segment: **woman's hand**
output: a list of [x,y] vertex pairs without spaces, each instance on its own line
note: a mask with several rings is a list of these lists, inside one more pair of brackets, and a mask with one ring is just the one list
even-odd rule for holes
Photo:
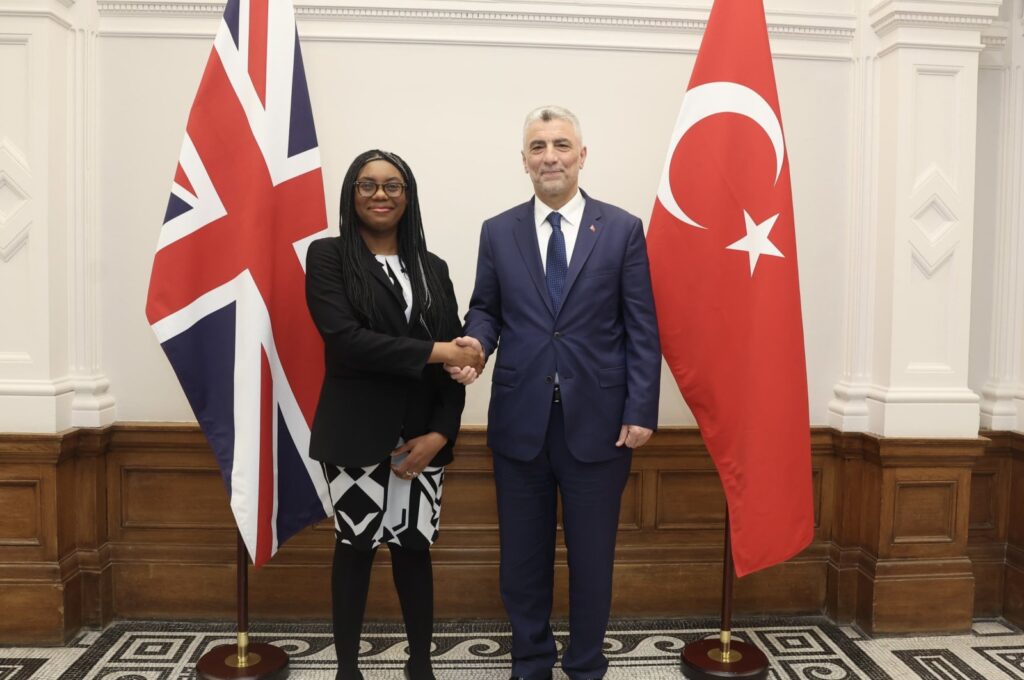
[[466,344],[460,344],[457,339],[445,344],[447,344],[446,351],[448,355],[443,363],[447,365],[462,368],[473,368],[477,374],[482,373],[484,367],[485,359],[482,351],[477,344],[472,343]]
[[460,368],[472,367],[479,375],[483,370],[486,358],[477,343],[461,344],[457,339],[449,342],[435,342],[431,353],[428,359],[428,363],[439,363]]
[[[479,376],[483,369],[478,369],[474,366],[457,366],[445,363],[444,368],[453,380],[465,386],[473,383]],[[481,357],[485,357],[480,343],[477,339],[470,336],[465,336],[452,340],[461,347],[471,347],[479,351]]]
[[392,452],[393,457],[408,452],[408,456],[398,465],[392,464],[391,468],[396,475],[405,479],[412,479],[419,475],[437,454],[447,443],[447,437],[437,432],[430,432],[407,441]]

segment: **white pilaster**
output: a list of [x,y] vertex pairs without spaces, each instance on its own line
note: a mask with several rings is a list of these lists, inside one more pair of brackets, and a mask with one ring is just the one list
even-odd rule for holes
[[878,60],[878,39],[871,27],[866,12],[859,17],[853,64],[850,150],[851,166],[851,227],[847,235],[848,266],[843,331],[844,340],[842,377],[834,388],[835,397],[828,405],[829,425],[841,431],[868,431],[868,391],[871,384],[871,360],[873,324],[872,309],[876,281],[875,264],[872,254],[875,250],[877,235],[875,220],[877,197],[876,175],[878,170]]
[[1008,28],[1001,52],[1002,92],[999,126],[1000,154],[997,175],[998,188],[995,233],[994,264],[992,274],[992,315],[988,378],[982,388],[981,423],[984,429],[1024,431],[1024,271],[1024,207],[1022,203],[1022,188],[1024,184],[1024,0],[1013,0]]
[[94,100],[92,50],[96,9],[94,2],[32,0],[15,2],[0,2],[0,207],[0,431],[58,431],[74,425],[102,425],[113,421],[114,405],[98,363],[97,226],[94,201],[95,155],[92,140]]
[[968,437],[977,435],[979,420],[978,398],[967,386],[974,195],[978,57],[982,47],[981,32],[998,14],[1000,0],[881,0],[865,14],[878,40],[873,47],[877,69],[865,70],[876,82],[863,85],[876,98],[862,135],[860,206],[863,211],[851,249],[847,365],[830,408],[833,425],[848,430],[863,429],[886,436]]
[[74,94],[74,133],[73,158],[75,183],[69,195],[72,204],[71,239],[75,247],[68,260],[72,273],[72,303],[69,320],[72,331],[71,362],[70,373],[75,395],[71,405],[73,426],[98,427],[112,423],[116,414],[114,397],[109,390],[109,382],[102,370],[100,348],[100,318],[99,265],[100,239],[97,178],[99,174],[97,149],[98,123],[96,116],[98,110],[96,76],[96,30],[98,15],[94,1],[79,3],[78,27],[75,32]]

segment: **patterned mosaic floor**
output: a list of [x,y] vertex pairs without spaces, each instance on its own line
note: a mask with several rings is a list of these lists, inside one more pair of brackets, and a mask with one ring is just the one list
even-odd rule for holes
[[[763,618],[736,621],[735,636],[758,645],[771,661],[771,680],[1024,680],[1024,633],[1000,621],[976,621],[971,635],[932,637],[897,637],[870,639],[852,628],[839,627],[822,618],[775,619]],[[234,642],[229,623],[117,622],[103,631],[86,632],[63,648],[0,648],[0,680],[193,680],[195,661],[211,646]],[[614,620],[605,643],[611,666],[606,680],[680,680],[679,653],[685,642],[715,634],[715,620]],[[435,673],[443,680],[505,680],[509,671],[510,634],[507,624],[492,622],[438,623],[434,656]],[[277,644],[291,655],[291,680],[333,680],[333,652],[329,625],[253,623],[251,634],[255,640]],[[405,654],[402,630],[393,624],[367,624],[363,644],[363,667],[367,680],[400,680]],[[556,669],[555,680],[566,678]]]

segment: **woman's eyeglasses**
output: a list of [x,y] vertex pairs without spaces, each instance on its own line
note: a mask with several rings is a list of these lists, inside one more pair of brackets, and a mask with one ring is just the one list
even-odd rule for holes
[[385,194],[391,198],[396,198],[402,195],[407,185],[399,182],[387,182],[382,184],[367,180],[361,180],[354,183],[358,195],[364,198],[369,198],[374,196],[380,188],[383,188]]

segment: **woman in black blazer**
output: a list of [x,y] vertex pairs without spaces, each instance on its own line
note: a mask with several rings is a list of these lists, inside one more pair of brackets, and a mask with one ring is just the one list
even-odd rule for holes
[[373,149],[356,157],[345,176],[340,199],[340,236],[312,242],[307,254],[306,295],[310,312],[325,342],[325,376],[311,432],[310,456],[321,462],[331,490],[337,539],[332,572],[333,620],[339,680],[362,679],[356,663],[374,553],[380,544],[387,543],[409,643],[405,677],[414,680],[432,680],[430,654],[433,620],[433,586],[429,548],[437,536],[445,464],[450,462],[464,404],[464,388],[443,372],[442,363],[483,370],[483,357],[472,348],[459,346],[452,340],[461,333],[456,300],[445,262],[426,250],[415,179],[407,164],[395,154]]

